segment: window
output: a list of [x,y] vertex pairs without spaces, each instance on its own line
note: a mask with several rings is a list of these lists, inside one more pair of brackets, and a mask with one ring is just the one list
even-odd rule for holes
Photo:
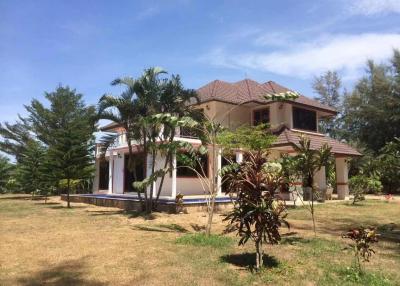
[[[177,157],[177,177],[197,177],[197,173],[193,170],[192,169],[187,167],[187,163],[178,156]],[[200,157],[200,164],[196,160],[196,162],[195,166],[192,166],[195,170],[201,174],[203,174],[203,169],[204,171],[206,176],[208,176],[208,156],[206,155],[199,155]]]
[[316,112],[314,111],[304,109],[296,107],[293,107],[293,126],[294,128],[299,129],[311,131],[317,131],[317,127]]
[[109,161],[103,161],[100,161],[99,168],[99,190],[107,190],[109,186]]
[[253,113],[253,125],[256,126],[260,124],[264,124],[269,123],[269,108],[265,108],[265,109],[254,110]]

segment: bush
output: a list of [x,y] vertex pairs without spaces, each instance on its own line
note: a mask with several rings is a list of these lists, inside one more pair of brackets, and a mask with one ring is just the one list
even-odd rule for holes
[[365,194],[368,193],[376,193],[374,194],[381,192],[382,188],[382,184],[379,179],[379,178],[375,176],[368,177],[365,175],[362,174],[354,176],[349,180],[350,193],[353,195],[353,204],[360,201],[365,200]]

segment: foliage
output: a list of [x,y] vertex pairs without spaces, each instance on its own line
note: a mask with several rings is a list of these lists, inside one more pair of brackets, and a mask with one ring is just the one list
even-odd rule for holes
[[378,162],[379,164],[379,169],[381,173],[381,180],[384,186],[386,186],[386,191],[391,192],[396,192],[400,191],[400,185],[399,181],[400,173],[400,138],[394,138],[392,142],[387,143],[381,150]]
[[228,192],[235,195],[234,207],[224,220],[230,221],[227,231],[236,231],[240,237],[239,245],[243,245],[250,239],[254,241],[256,248],[256,269],[259,270],[263,265],[263,254],[262,243],[277,244],[280,238],[279,228],[284,224],[289,226],[285,219],[287,215],[284,203],[276,198],[276,194],[279,190],[283,181],[281,174],[281,165],[278,163],[272,163],[267,161],[266,154],[260,151],[253,153],[249,151],[246,155],[247,159],[239,165],[238,170],[229,175],[229,187]]
[[9,190],[9,181],[11,180],[12,176],[12,172],[14,168],[14,165],[10,163],[8,158],[1,155],[0,156],[0,194],[3,193],[8,192]]
[[294,91],[285,91],[287,92],[275,93],[270,93],[265,95],[264,98],[268,100],[275,101],[279,101],[294,100],[298,98],[300,94]]
[[54,186],[58,186],[59,181],[64,179],[68,181],[67,194],[67,204],[70,208],[69,196],[71,187],[69,183],[73,180],[87,179],[93,177],[93,160],[92,156],[94,144],[93,132],[95,131],[94,118],[94,107],[86,107],[82,99],[82,95],[67,87],[60,86],[53,92],[44,94],[51,106],[46,107],[36,99],[32,100],[31,105],[26,107],[29,113],[29,120],[38,139],[47,146],[47,157],[46,164],[51,173]]
[[46,149],[42,146],[40,142],[34,141],[29,141],[26,145],[24,150],[21,155],[20,161],[17,166],[17,180],[22,190],[26,193],[31,193],[33,197],[39,190],[46,188],[45,183],[45,172],[46,174],[45,163]]
[[353,195],[353,200],[352,204],[355,204],[360,201],[365,200],[365,194],[368,193],[379,193],[382,189],[382,185],[378,177],[373,176],[369,177],[363,174],[359,174],[359,175],[354,176],[349,179],[349,185],[350,191]]
[[311,199],[309,205],[309,210],[311,214],[313,223],[313,230],[316,235],[315,223],[314,208],[314,202],[316,198],[316,193],[317,191],[314,184],[314,176],[322,167],[327,165],[332,159],[331,148],[326,143],[318,149],[311,148],[311,142],[309,138],[303,135],[300,138],[298,145],[295,145],[294,148],[297,154],[294,158],[295,162],[293,166],[296,173],[303,178],[303,188],[311,190]]
[[351,229],[341,237],[350,239],[354,242],[354,246],[353,246],[356,265],[357,272],[362,272],[361,264],[360,261],[360,257],[364,262],[368,262],[370,258],[375,252],[371,247],[371,244],[379,242],[378,241],[379,234],[376,233],[376,228],[371,227],[369,228],[359,227],[360,228]]
[[209,246],[214,248],[218,248],[218,249],[227,247],[231,245],[232,245],[233,241],[230,237],[219,235],[212,234],[208,235],[207,235],[203,233],[197,233],[193,234],[187,234],[179,237],[176,241],[179,244],[198,246]]
[[376,153],[395,137],[400,137],[400,54],[398,50],[395,50],[392,59],[390,63],[377,65],[372,60],[367,63],[366,76],[359,80],[352,93],[348,94],[344,100],[344,126],[347,131],[346,139],[354,141],[360,140],[370,149]]
[[0,122],[0,138],[3,138],[0,142],[0,150],[9,155],[14,156],[18,163],[25,148],[27,143],[33,140],[30,130],[29,122],[25,119],[19,116],[19,120],[13,124],[6,122],[2,124]]
[[[313,90],[319,95],[315,99],[322,103],[335,109],[341,112],[342,104],[341,100],[343,92],[342,89],[342,85],[340,77],[337,72],[333,71],[328,71],[319,77],[315,77],[312,86]],[[320,130],[324,133],[328,133],[331,137],[336,138],[340,137],[341,133],[341,115],[334,117],[334,116],[322,119],[320,123]]]
[[217,141],[219,145],[223,146],[224,150],[228,152],[235,150],[252,151],[265,150],[270,147],[276,138],[271,133],[269,130],[269,126],[265,124],[261,124],[256,126],[246,126],[246,125],[239,127],[234,131],[228,130],[221,130],[217,137]]
[[[172,159],[177,147],[174,141],[175,131],[179,127],[192,124],[189,119],[194,111],[187,103],[196,101],[197,97],[194,91],[184,88],[178,75],[173,75],[169,78],[163,76],[168,73],[160,68],[150,68],[145,70],[142,76],[136,79],[128,77],[115,79],[111,85],[120,85],[126,88],[119,97],[104,95],[100,100],[98,106],[98,118],[111,120],[119,126],[123,128],[126,133],[129,154],[128,161],[128,169],[135,179],[135,186],[138,191],[138,196],[142,200],[141,193],[145,188],[150,188],[149,194],[144,192],[144,205],[146,212],[152,212],[157,206],[157,202],[160,195],[165,175],[172,170]],[[138,143],[145,158],[150,155],[152,170],[148,178],[141,182],[136,179],[132,144],[134,140]],[[157,154],[163,154],[165,158],[164,167],[158,170],[154,169]],[[103,152],[115,141],[117,134],[105,137],[103,141]],[[158,190],[154,189],[154,184],[159,178]],[[152,194],[156,194],[154,200]]]

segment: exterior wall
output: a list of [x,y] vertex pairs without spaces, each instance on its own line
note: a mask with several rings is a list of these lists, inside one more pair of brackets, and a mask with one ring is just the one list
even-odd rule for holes
[[[173,179],[171,175],[170,174],[166,174],[164,178],[163,184],[160,195],[161,197],[166,196],[170,197],[171,195],[172,197],[172,185]],[[155,170],[159,170],[164,168],[165,160],[165,156],[162,156],[159,154],[156,159],[155,164]],[[151,173],[151,155],[148,155],[147,162],[148,162],[147,173],[149,176]],[[155,184],[155,192],[154,196],[158,195],[157,194],[158,188],[160,184],[161,180],[161,178],[159,178]]]
[[258,109],[262,109],[268,107],[270,111],[270,123],[272,127],[277,126],[281,124],[286,124],[290,128],[292,128],[292,105],[288,103],[275,102],[270,104],[263,105],[259,105],[255,107],[239,106],[232,104],[216,101],[211,101],[206,103],[200,104],[199,107],[203,109],[205,114],[208,118],[212,118],[220,122],[226,127],[234,129],[240,126],[245,125],[252,125],[253,120],[253,111]]
[[178,177],[177,180],[177,194],[180,193],[184,195],[204,195],[205,193],[202,187],[200,179],[196,177],[190,178],[183,178]]
[[206,116],[219,122],[225,127],[235,129],[240,126],[245,125],[249,125],[251,122],[251,111],[249,107],[243,106],[239,106],[232,104],[225,103],[217,101],[213,101],[202,104],[198,106],[203,109]]

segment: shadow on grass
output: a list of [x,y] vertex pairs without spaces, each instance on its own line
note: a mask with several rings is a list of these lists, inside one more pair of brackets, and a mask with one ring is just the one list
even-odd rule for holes
[[[57,205],[52,205],[48,206],[48,208],[53,209],[64,209],[69,210],[78,209],[89,208],[86,206],[75,206],[71,204],[71,207],[69,208],[66,206],[59,204]],[[43,204],[44,206],[47,204]]]
[[[256,254],[254,253],[244,253],[240,254],[232,254],[221,256],[221,261],[227,263],[231,264],[238,267],[245,268],[252,270],[255,268]],[[278,261],[275,257],[264,254],[263,259],[264,264],[263,266],[267,268],[274,268],[279,266],[279,262]]]
[[43,269],[37,272],[30,274],[18,279],[18,285],[28,286],[51,285],[55,285],[59,286],[66,285],[74,285],[81,286],[79,285],[96,286],[102,286],[107,284],[97,281],[92,278],[90,279],[86,279],[84,270],[85,268],[85,263],[81,260],[71,260],[55,265],[44,265]]
[[[31,200],[31,195],[17,195],[15,196],[0,196],[0,200]],[[32,199],[35,200],[36,200],[36,198]]]
[[305,244],[313,242],[311,241],[313,240],[301,237],[294,236],[292,237],[283,237],[280,243],[284,245],[288,245],[287,244],[291,245],[300,244]]
[[134,226],[133,229],[137,230],[155,232],[169,232],[186,233],[189,231],[188,230],[179,225],[175,224],[158,224],[160,225],[150,226],[145,226],[141,225],[137,226]]
[[89,212],[91,216],[104,216],[117,215],[121,215],[125,216],[129,219],[134,218],[138,218],[140,217],[146,220],[152,220],[156,219],[156,216],[153,214],[148,214],[144,212],[137,211],[133,211],[119,210],[115,211],[109,210],[111,211],[105,210],[101,210],[97,211],[87,211]]
[[191,225],[190,223],[190,225],[194,231],[199,232],[205,231],[206,227],[207,226],[192,223]]
[[35,203],[35,205],[52,206],[55,205],[62,205],[59,203],[53,202],[49,202],[45,203],[44,201],[42,202]]

